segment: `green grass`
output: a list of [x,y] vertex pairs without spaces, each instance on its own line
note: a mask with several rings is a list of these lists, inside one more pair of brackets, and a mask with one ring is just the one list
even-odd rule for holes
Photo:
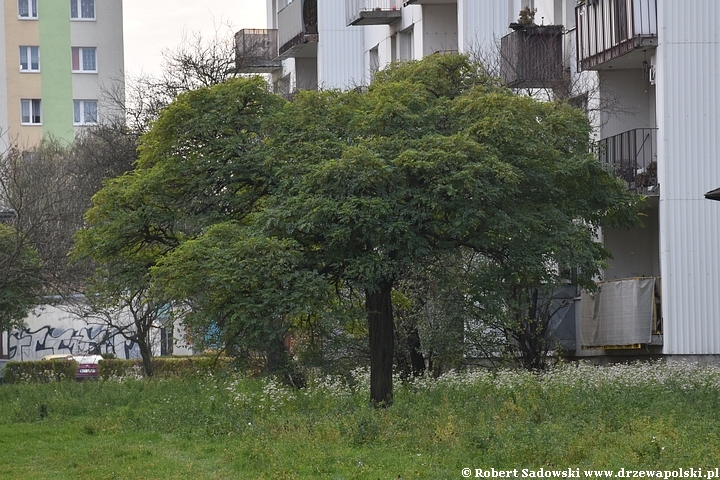
[[280,479],[300,478],[355,479],[460,479],[462,468],[505,469],[641,469],[714,468],[720,466],[720,368],[655,363],[601,368],[567,365],[540,376],[512,371],[451,374],[438,379],[423,378],[409,384],[396,383],[395,405],[388,410],[374,410],[367,405],[367,373],[355,371],[348,382],[326,378],[315,379],[306,390],[291,390],[267,380],[225,377],[0,385],[0,478],[97,479],[105,478]]

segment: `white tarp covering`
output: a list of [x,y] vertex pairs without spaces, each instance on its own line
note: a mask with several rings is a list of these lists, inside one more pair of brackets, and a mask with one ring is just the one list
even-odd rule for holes
[[596,348],[614,346],[625,346],[650,343],[652,338],[652,329],[654,318],[655,286],[656,278],[633,278],[601,283],[597,292],[593,294],[583,291],[581,295],[581,309],[580,342],[583,348]]

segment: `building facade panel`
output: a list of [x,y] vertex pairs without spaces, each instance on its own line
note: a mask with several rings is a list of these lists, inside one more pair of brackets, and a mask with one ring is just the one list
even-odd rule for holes
[[336,0],[318,0],[318,28],[321,41],[318,46],[318,87],[325,89],[347,89],[363,84],[363,42],[364,28],[388,28],[381,27],[346,26],[345,2],[340,2]]
[[[122,22],[117,20],[122,18],[123,13],[121,0],[95,2],[95,17],[93,21],[79,20],[71,21],[71,45],[76,46],[86,46],[96,48],[97,63],[97,74],[73,74],[73,100],[96,100],[98,104],[99,121],[110,121],[116,118],[121,114],[121,110],[115,102],[109,100],[108,92],[120,100],[124,99],[124,54]],[[75,126],[76,133],[82,128]]]
[[720,118],[715,99],[720,86],[717,53],[720,44],[716,28],[707,21],[710,12],[719,10],[717,2],[706,0],[682,4],[669,0],[659,0],[658,5],[659,44],[656,56],[658,99],[659,154],[658,173],[661,191],[660,206],[660,234],[665,326],[666,330],[664,353],[685,355],[718,353],[720,349],[720,296],[717,289],[720,266],[720,251],[717,247],[717,235],[720,230],[720,205],[704,199],[703,194],[716,187],[720,180],[720,163],[716,160],[720,144],[717,133]]
[[458,43],[460,51],[464,53],[487,52],[498,52],[500,38],[509,32],[508,25],[517,19],[521,7],[520,0],[496,1],[458,0]]
[[[43,133],[41,124],[28,126],[21,125],[21,99],[40,99],[42,95],[40,73],[36,72],[20,72],[20,45],[30,46],[35,45],[40,46],[40,32],[38,19],[19,19],[17,1],[5,0],[4,4],[5,44],[6,89],[7,107],[6,127],[8,131],[8,142],[17,142],[22,146],[31,145],[41,141]],[[44,53],[41,47],[40,52],[40,71],[42,73]]]
[[75,136],[72,121],[72,88],[70,26],[70,2],[54,0],[38,0],[39,20],[40,47],[42,58],[41,76],[42,86],[42,134],[70,140]]

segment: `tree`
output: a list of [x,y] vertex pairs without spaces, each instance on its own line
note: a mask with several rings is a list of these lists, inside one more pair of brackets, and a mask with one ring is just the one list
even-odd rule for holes
[[273,235],[291,235],[324,274],[355,284],[365,291],[371,354],[371,400],[377,404],[392,402],[393,322],[392,290],[411,268],[464,247],[478,254],[495,274],[495,285],[539,286],[553,279],[557,264],[581,266],[583,285],[589,285],[608,254],[594,238],[595,230],[616,210],[627,224],[634,222],[634,200],[624,187],[589,155],[589,127],[582,113],[561,103],[548,103],[513,95],[478,73],[478,69],[461,56],[433,56],[419,62],[400,65],[379,73],[366,93],[327,94],[303,93],[282,112],[290,117],[280,121],[278,131],[269,141],[278,143],[277,156],[286,152],[287,170],[280,175],[286,181],[268,203],[264,214],[269,216]]
[[[92,260],[98,267],[90,282],[89,292],[100,310],[115,312],[115,316],[104,316],[118,328],[126,324],[116,316],[121,311],[132,311],[137,341],[143,357],[146,374],[152,375],[151,332],[157,327],[161,315],[170,305],[170,297],[160,290],[153,290],[150,272],[158,260],[215,223],[230,218],[242,219],[269,187],[257,158],[251,153],[265,120],[260,113],[280,103],[267,90],[265,83],[259,78],[246,81],[238,81],[181,94],[175,102],[165,109],[151,131],[141,138],[136,169],[110,181],[94,198],[94,206],[86,213],[88,228],[78,232],[74,258]],[[133,331],[125,329],[127,335],[134,335]]]
[[27,314],[37,303],[37,297],[41,290],[42,284],[40,259],[34,248],[25,242],[15,229],[10,226],[0,223],[0,270],[3,274],[0,278],[0,332],[7,331],[22,325]]
[[[256,80],[238,80],[182,95],[165,110],[143,141],[138,166],[132,175],[108,184],[88,216],[88,236],[103,247],[97,259],[111,264],[121,258],[138,267],[134,277],[155,283],[162,295],[194,299],[195,317],[224,329],[225,340],[263,330],[262,306],[267,307],[265,323],[313,307],[328,286],[363,292],[367,317],[371,371],[370,400],[377,406],[391,406],[396,327],[393,312],[393,290],[418,267],[463,249],[473,253],[494,282],[493,290],[540,285],[556,277],[557,264],[579,266],[582,284],[589,285],[609,253],[594,239],[595,229],[610,218],[620,224],[633,224],[636,208],[634,197],[589,154],[589,127],[582,113],[562,103],[545,103],[511,94],[461,55],[437,55],[380,71],[367,91],[300,92],[291,103],[270,94]],[[219,258],[217,273],[203,270],[209,280],[194,275],[195,268]],[[276,276],[275,280],[252,281],[253,270]],[[487,310],[503,311],[501,304]],[[270,267],[282,259],[279,270]]]
[[0,201],[15,211],[16,217],[14,224],[19,246],[29,245],[38,253],[42,266],[40,278],[42,282],[42,293],[46,295],[57,295],[76,294],[81,288],[87,266],[69,266],[67,260],[74,233],[83,227],[83,215],[91,204],[90,198],[101,186],[104,179],[116,176],[130,168],[134,157],[134,141],[116,130],[115,126],[103,125],[88,129],[70,145],[65,145],[52,138],[47,138],[35,148],[25,151],[13,145],[0,159]]

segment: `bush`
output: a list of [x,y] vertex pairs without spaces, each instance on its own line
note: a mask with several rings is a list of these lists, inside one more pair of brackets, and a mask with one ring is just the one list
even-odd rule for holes
[[[153,368],[154,376],[163,378],[176,377],[184,377],[198,375],[206,375],[210,373],[216,373],[227,370],[231,367],[232,360],[226,357],[202,356],[195,356],[191,357],[181,357],[157,358],[153,359]],[[113,377],[143,376],[142,360],[138,359],[125,360],[119,359],[107,359],[99,362],[99,377],[105,379]]]
[[41,361],[18,362],[7,362],[4,373],[4,381],[8,383],[45,383],[55,381],[63,381],[74,380],[76,377],[78,364],[74,361],[58,360],[39,360]]
[[125,359],[104,359],[98,363],[98,374],[99,378],[106,379],[116,377],[138,376],[142,374],[142,361],[139,359],[123,360]]

